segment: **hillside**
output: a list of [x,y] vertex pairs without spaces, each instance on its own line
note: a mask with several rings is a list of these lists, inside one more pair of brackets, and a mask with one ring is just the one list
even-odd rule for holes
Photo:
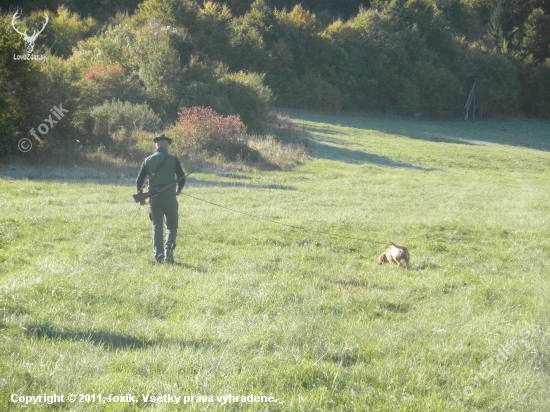
[[[110,153],[122,128],[129,152],[141,133],[172,130],[181,107],[210,107],[223,116],[238,115],[251,133],[260,133],[272,107],[307,109],[322,112],[349,112],[407,116],[426,119],[460,119],[468,94],[467,79],[475,75],[483,76],[482,94],[478,96],[485,118],[550,117],[549,17],[546,3],[535,0],[525,2],[405,0],[362,2],[313,2],[297,4],[292,1],[235,1],[224,3],[171,0],[147,0],[138,4],[134,1],[101,2],[61,1],[22,3],[15,21],[14,4],[3,2],[0,79],[4,113],[0,119],[0,155],[19,154],[17,143],[34,132],[44,142],[24,158],[33,161],[50,158],[63,146],[68,151],[77,140],[87,148],[106,147]],[[13,26],[21,32],[45,29],[37,38],[33,52],[43,60],[21,60],[24,42]],[[51,128],[39,128],[54,106],[61,104],[69,111],[63,121]]]

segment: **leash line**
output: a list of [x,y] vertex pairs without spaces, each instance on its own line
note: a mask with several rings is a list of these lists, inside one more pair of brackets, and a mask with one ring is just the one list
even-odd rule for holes
[[368,239],[364,239],[347,236],[340,235],[332,233],[320,231],[309,229],[303,227],[291,225],[279,222],[259,216],[237,210],[221,205],[181,192],[183,193],[180,194],[200,201],[208,204],[228,210],[236,213],[248,216],[253,218],[288,227],[306,232],[312,233],[316,233],[334,237],[357,240],[360,241],[386,245],[389,243],[384,243],[375,241]]

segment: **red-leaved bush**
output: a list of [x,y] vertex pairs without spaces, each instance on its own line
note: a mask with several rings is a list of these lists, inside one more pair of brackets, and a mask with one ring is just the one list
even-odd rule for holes
[[189,108],[186,107],[180,108],[178,120],[178,124],[181,128],[180,135],[183,140],[182,145],[184,149],[197,153],[205,151],[211,153],[217,152],[229,158],[235,158],[240,155],[241,157],[249,154],[251,150],[247,145],[245,137],[246,127],[241,121],[239,115],[229,115],[225,117],[217,113],[210,107],[193,106]]

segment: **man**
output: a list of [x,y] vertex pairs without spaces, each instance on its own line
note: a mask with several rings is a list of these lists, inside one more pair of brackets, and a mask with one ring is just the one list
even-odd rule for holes
[[[178,204],[176,196],[180,195],[185,183],[185,177],[177,185],[177,190],[175,185],[164,191],[150,198],[149,205],[149,216],[152,223],[153,233],[153,242],[154,258],[157,263],[174,263],[173,252],[176,246],[176,242],[178,223]],[[149,176],[148,188],[149,192],[158,190],[162,186],[172,182],[177,178],[183,177],[184,173],[180,163],[176,157],[168,154],[168,147],[173,141],[163,134],[159,134],[152,140],[156,145],[156,152],[144,160],[139,172],[136,183],[138,194],[142,189],[146,176]],[[164,215],[166,218],[166,241],[163,245]],[[140,204],[145,205],[144,199]]]

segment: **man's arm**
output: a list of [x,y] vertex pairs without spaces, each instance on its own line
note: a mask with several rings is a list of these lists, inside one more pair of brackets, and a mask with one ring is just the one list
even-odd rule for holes
[[[176,162],[176,175],[178,179],[185,175],[180,163],[176,156],[175,158]],[[181,192],[185,184],[185,176],[183,179],[178,182],[177,191],[177,193]]]
[[138,194],[139,193],[143,186],[145,179],[147,176],[147,170],[145,166],[145,162],[142,163],[136,182],[137,190]]

